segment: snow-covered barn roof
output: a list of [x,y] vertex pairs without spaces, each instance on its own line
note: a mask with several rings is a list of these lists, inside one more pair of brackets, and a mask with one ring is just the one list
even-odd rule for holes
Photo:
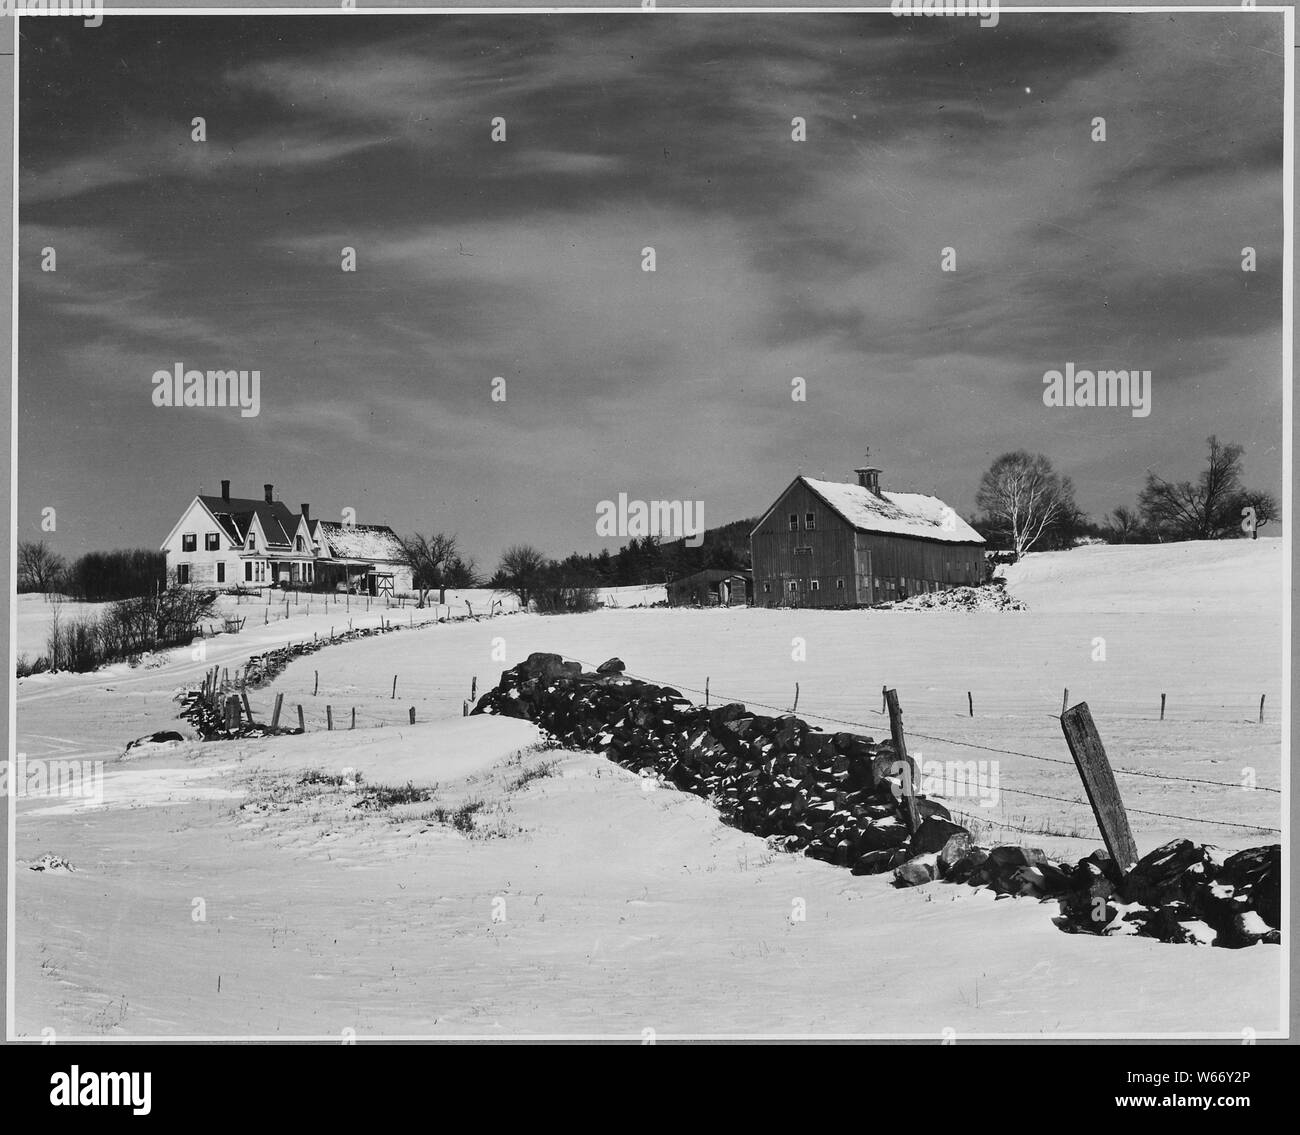
[[985,543],[984,538],[939,498],[923,494],[886,492],[876,493],[859,484],[832,482],[800,477],[801,481],[856,530],[914,537],[950,543]]
[[373,562],[405,562],[405,554],[399,538],[389,526],[375,525],[344,525],[339,523],[320,521],[319,526],[319,538],[334,559]]

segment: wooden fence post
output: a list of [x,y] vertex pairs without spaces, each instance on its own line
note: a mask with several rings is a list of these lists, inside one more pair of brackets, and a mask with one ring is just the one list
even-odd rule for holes
[[356,712],[355,707],[351,707],[351,720],[350,729],[355,729],[356,719]]
[[919,824],[911,772],[911,763],[907,753],[901,710],[899,706],[896,690],[885,690],[886,707],[890,720],[891,737],[896,760],[901,762],[900,779],[902,783],[903,801],[906,818],[910,832],[915,833]]
[[392,692],[390,700],[395,700],[396,687],[398,678],[396,674],[393,680]]
[[470,701],[464,700],[462,704],[462,716],[465,717],[469,716]]
[[249,725],[254,724],[253,714],[246,690],[241,693],[243,708]]
[[973,697],[971,691],[968,691],[968,716],[973,717]]
[[333,727],[332,708],[330,705],[326,705],[327,725],[327,730],[332,731]]
[[278,728],[278,724],[280,717],[284,694],[281,692],[277,694],[273,712],[273,716],[271,726],[273,729]]
[[297,708],[299,728],[299,733],[305,733],[305,724],[304,713],[302,705],[298,704]]
[[1264,720],[1264,708],[1266,695],[1261,695],[1259,713],[1259,723],[1262,724]]
[[1062,729],[1091,804],[1109,854],[1122,872],[1127,873],[1137,861],[1139,857],[1113,773],[1086,702],[1081,702],[1062,715]]
[[886,687],[882,685],[882,707],[881,712],[885,714],[888,710],[888,703]]
[[1067,709],[1069,692],[1067,688],[1063,688],[1063,697],[1062,701],[1061,714],[1064,715]]
[[471,700],[477,700],[477,677],[473,675],[471,685],[471,692],[470,696]]
[[799,696],[799,683],[795,682],[795,695],[793,705],[791,711],[792,714],[797,711]]
[[227,697],[225,704],[225,726],[228,731],[232,731],[238,728],[240,719],[240,707],[239,700],[234,694]]
[[415,724],[415,707],[411,706],[409,710],[409,719],[411,725]]
[[706,708],[708,708],[710,704],[710,679],[706,676],[705,694],[706,702]]
[[1161,697],[1160,720],[1163,721],[1165,716],[1166,694],[1162,692]]
[[319,680],[319,675],[318,671],[314,671],[314,683],[313,696],[317,696],[318,692]]

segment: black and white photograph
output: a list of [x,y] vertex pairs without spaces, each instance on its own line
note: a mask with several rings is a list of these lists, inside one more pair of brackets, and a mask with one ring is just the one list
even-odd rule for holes
[[[895,0],[872,9],[383,10],[358,3],[297,10],[158,10],[15,2],[14,329],[7,1040],[25,1042],[425,1042],[1212,1041],[1238,1046],[1288,1038],[1290,748],[1292,15],[1284,8],[1040,8]],[[103,1083],[72,1068],[50,1103],[102,1104]]]

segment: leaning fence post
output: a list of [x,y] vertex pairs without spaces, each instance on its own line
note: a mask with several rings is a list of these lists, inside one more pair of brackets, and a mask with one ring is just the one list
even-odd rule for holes
[[314,670],[314,683],[313,696],[317,696],[318,692],[319,680],[319,672]]
[[1063,716],[1067,709],[1069,692],[1068,687],[1063,689],[1063,694],[1061,710]]
[[799,683],[795,682],[795,693],[793,705],[791,711],[792,714],[798,711],[797,710],[799,695]]
[[1261,695],[1259,713],[1259,723],[1263,724],[1264,718],[1264,707],[1266,695]]
[[273,716],[271,725],[272,729],[277,728],[281,712],[284,694],[281,692],[277,694],[273,712]]
[[886,690],[885,695],[886,705],[890,720],[891,737],[896,761],[901,763],[899,774],[902,786],[904,808],[909,830],[915,834],[919,824],[911,772],[911,761],[907,754],[901,711],[898,701],[896,690]]
[[973,717],[973,697],[971,691],[968,691],[968,716]]
[[398,676],[394,675],[391,698],[390,700],[395,700],[396,687],[398,678]]
[[249,726],[253,724],[253,714],[247,693],[245,690],[242,694],[242,703]]
[[1113,773],[1086,702],[1080,702],[1062,715],[1062,729],[1085,788],[1109,854],[1122,872],[1127,873],[1137,861],[1139,857]]
[[470,702],[467,700],[463,700],[462,705],[462,716],[466,717],[470,715],[469,714]]

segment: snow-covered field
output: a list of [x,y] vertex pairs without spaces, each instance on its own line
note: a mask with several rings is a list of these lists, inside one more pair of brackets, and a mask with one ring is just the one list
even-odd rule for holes
[[[831,729],[848,720],[879,736],[881,685],[897,687],[913,749],[924,760],[996,760],[998,802],[952,799],[985,840],[1026,843],[1075,858],[1100,843],[1057,723],[1063,688],[1089,704],[1116,767],[1219,784],[1119,775],[1141,852],[1178,835],[1238,848],[1279,840],[1282,795],[1238,786],[1281,787],[1283,555],[1280,540],[1212,544],[1086,548],[1028,558],[1008,571],[1008,591],[1030,610],[836,612],[614,609],[563,618],[518,614],[419,627],[433,612],[352,608],[353,625],[418,624],[301,658],[251,702],[260,717],[283,691],[287,717],[303,704],[308,735],[220,744],[181,743],[120,760],[126,740],[176,725],[173,693],[215,663],[237,671],[250,653],[347,626],[334,604],[206,640],[203,659],[176,650],[163,666],[28,678],[18,684],[18,748],[31,759],[105,760],[101,806],[35,798],[18,800],[17,1029],[66,1035],[357,1035],[680,1034],[1022,1034],[1266,1032],[1280,1028],[1281,948],[1223,950],[1063,935],[1050,922],[1056,908],[938,883],[904,891],[814,860],[772,855],[760,840],[720,825],[706,802],[664,789],[645,793],[638,778],[596,756],[536,750],[527,724],[460,716],[462,700],[536,649],[598,663],[616,653],[632,673],[671,682],[692,696],[789,708]],[[371,785],[407,786],[425,799],[386,811],[357,806]],[[297,783],[311,769],[361,774],[347,785]],[[72,861],[72,874],[24,870],[47,852]],[[345,727],[355,707],[359,729],[324,733],[326,704]]]

